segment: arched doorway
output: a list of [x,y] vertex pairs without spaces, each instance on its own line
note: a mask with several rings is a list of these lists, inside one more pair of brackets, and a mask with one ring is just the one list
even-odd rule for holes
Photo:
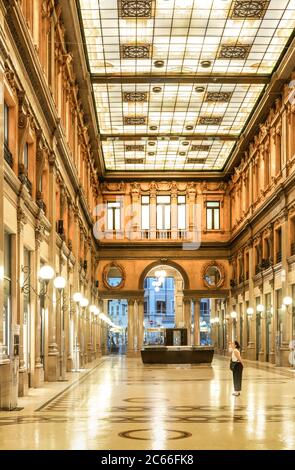
[[159,264],[152,267],[146,274],[143,282],[144,294],[144,345],[155,344],[163,344],[164,340],[164,329],[177,327],[182,328],[186,327],[184,316],[183,298],[184,282],[182,275],[175,267],[165,264]]

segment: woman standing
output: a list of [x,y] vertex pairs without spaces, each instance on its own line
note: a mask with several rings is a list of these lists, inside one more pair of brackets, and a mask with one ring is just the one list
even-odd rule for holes
[[241,357],[240,350],[241,349],[240,344],[236,341],[235,340],[232,344],[231,368],[231,369],[233,373],[234,391],[233,395],[236,396],[240,396],[242,381],[243,365]]

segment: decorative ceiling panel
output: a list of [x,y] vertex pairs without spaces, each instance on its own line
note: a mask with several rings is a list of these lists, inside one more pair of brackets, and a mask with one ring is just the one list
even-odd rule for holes
[[[118,84],[92,83],[105,162],[107,170],[222,170],[236,144],[234,139],[238,140],[262,93],[264,85],[252,83],[252,76],[271,76],[294,30],[295,24],[295,0],[83,0],[79,0],[83,31],[91,76],[99,78],[116,78]],[[230,84],[214,83],[214,77],[236,77],[238,82]],[[179,142],[187,136],[190,144],[185,147]],[[154,136],[154,145],[148,145],[148,136]],[[133,146],[144,146],[144,150],[134,149],[126,150]],[[164,82],[167,75],[175,81]],[[210,77],[199,84],[202,76]],[[186,75],[186,83],[182,82],[182,75]],[[120,83],[120,77],[125,77],[124,83]],[[193,82],[198,77],[198,83]]]
[[130,19],[143,18],[148,19],[153,17],[155,0],[118,0],[119,17],[125,19]]
[[121,59],[149,59],[151,54],[151,45],[149,44],[140,44],[142,45],[134,44],[123,44],[121,47]]
[[148,98],[148,96],[147,92],[123,92],[123,101],[128,103],[129,102],[147,102]]
[[263,19],[269,5],[270,1],[268,0],[235,0],[232,7],[230,17],[232,19]]
[[[176,170],[180,171],[185,170],[221,170],[230,152],[235,145],[235,141],[224,141],[215,139],[207,140],[194,140],[189,144],[192,146],[199,146],[200,150],[203,146],[209,147],[207,151],[201,150],[191,152],[189,147],[183,145],[184,139],[172,140],[159,140],[155,142],[153,146],[149,146],[149,140],[144,141],[146,142],[144,153],[132,152],[126,152],[126,145],[142,145],[142,140],[124,142],[124,141],[114,140],[103,141],[102,143],[106,166],[107,170],[122,171],[144,171]],[[140,164],[139,160],[143,161]]]

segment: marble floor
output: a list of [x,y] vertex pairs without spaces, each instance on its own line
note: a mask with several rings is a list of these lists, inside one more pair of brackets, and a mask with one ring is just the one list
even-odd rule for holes
[[232,376],[226,359],[216,357],[211,367],[203,366],[143,365],[139,359],[128,359],[123,356],[109,356],[101,358],[96,367],[81,374],[72,375],[71,382],[45,385],[42,389],[30,390],[30,396],[19,400],[19,405],[25,407],[20,411],[0,412],[0,449],[102,449],[106,450],[139,449],[147,450],[184,449],[295,449],[295,372],[276,368],[246,364],[243,380],[243,390],[240,397],[232,396]]

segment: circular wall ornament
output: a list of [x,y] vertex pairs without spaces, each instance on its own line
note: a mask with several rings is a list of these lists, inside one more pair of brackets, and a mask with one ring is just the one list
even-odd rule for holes
[[215,261],[211,261],[213,262],[208,263],[203,267],[202,272],[202,278],[205,286],[210,289],[214,289],[219,288],[224,284],[225,278],[225,272],[223,266]]
[[125,283],[126,275],[124,268],[119,264],[115,262],[111,262],[104,267],[102,277],[104,286],[108,289],[112,289],[112,290],[124,288],[123,287]]

